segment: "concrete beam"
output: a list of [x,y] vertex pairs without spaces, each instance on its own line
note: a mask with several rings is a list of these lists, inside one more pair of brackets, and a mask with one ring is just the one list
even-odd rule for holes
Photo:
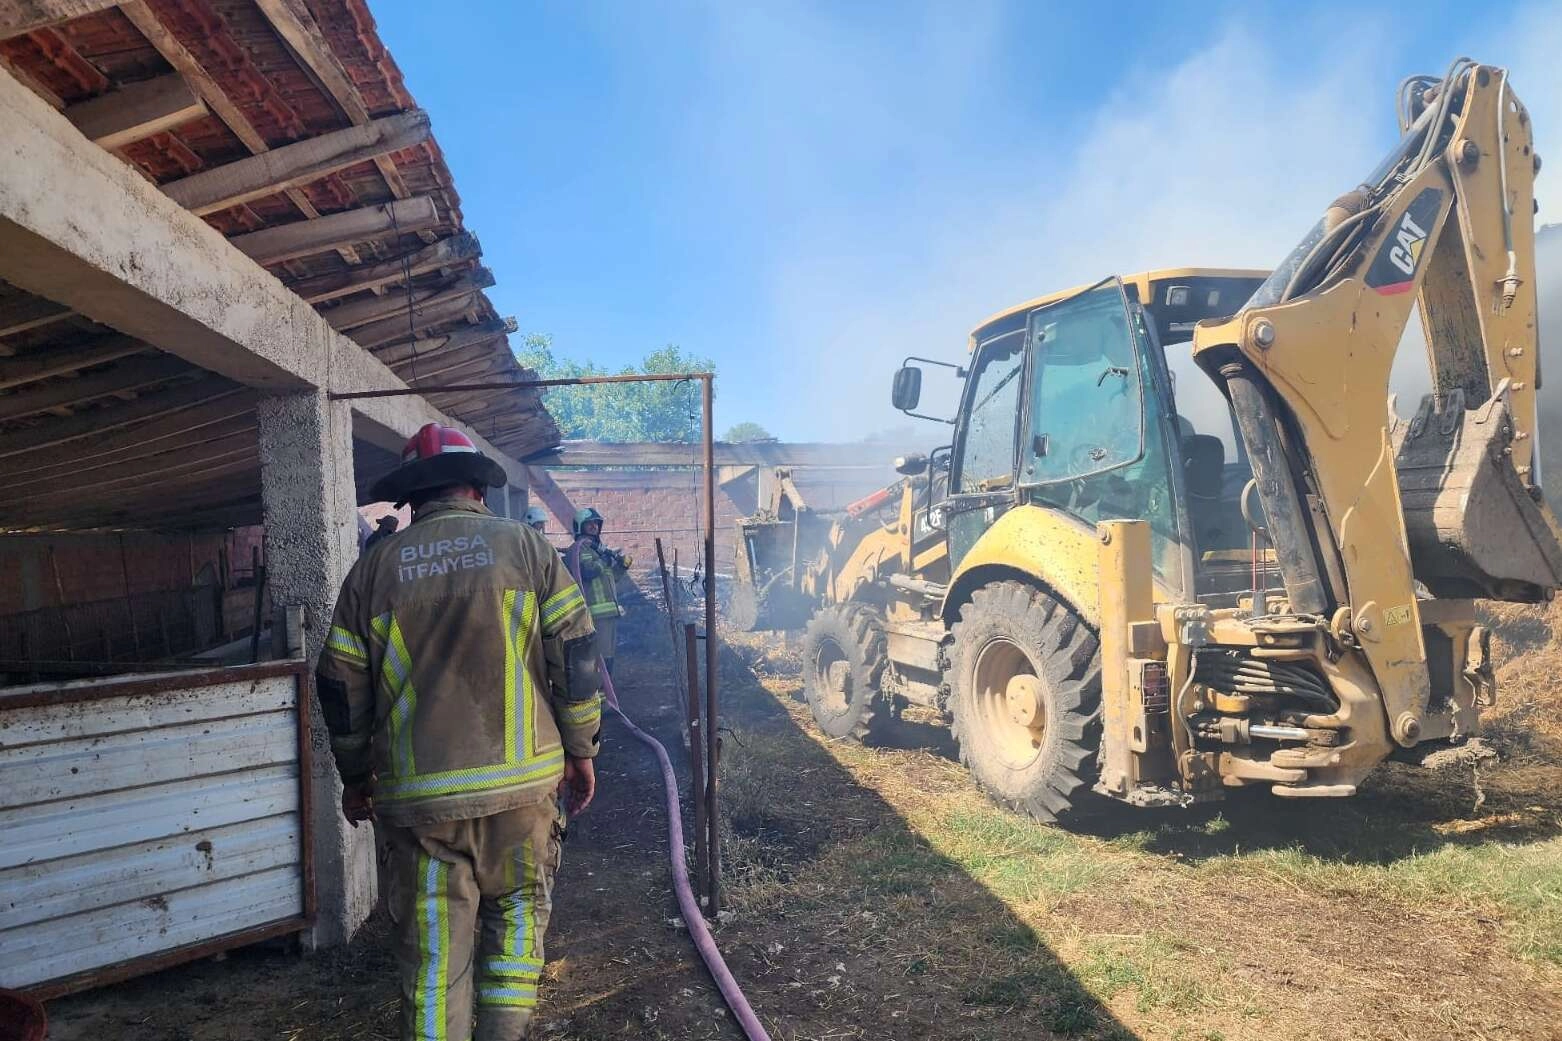
[[329,174],[370,159],[420,144],[431,137],[429,118],[422,110],[414,110],[379,119],[367,125],[327,133],[192,175],[164,186],[165,194],[193,213],[203,215],[312,182]]
[[0,0],[0,39],[16,36],[100,11],[115,6],[116,0]]
[[423,196],[380,205],[365,207],[236,236],[229,240],[233,246],[260,264],[269,265],[393,234],[424,230],[438,225],[439,217],[433,198]]
[[103,148],[112,150],[181,125],[206,114],[208,108],[179,74],[173,73],[153,79],[130,84],[116,91],[66,108],[63,114],[89,139]]

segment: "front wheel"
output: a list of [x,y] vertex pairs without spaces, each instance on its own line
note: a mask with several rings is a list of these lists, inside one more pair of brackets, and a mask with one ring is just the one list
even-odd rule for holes
[[1016,581],[1003,581],[977,589],[952,629],[953,645],[950,666],[952,728],[963,762],[981,787],[996,800],[1046,822],[1064,819],[1085,799],[1098,771],[1096,756],[1100,739],[1100,663],[1097,637],[1072,610],[1044,592]]
[[870,610],[858,604],[824,607],[808,621],[802,649],[805,696],[819,729],[832,738],[853,738],[862,741],[877,737],[891,721],[877,686],[886,663],[884,635]]

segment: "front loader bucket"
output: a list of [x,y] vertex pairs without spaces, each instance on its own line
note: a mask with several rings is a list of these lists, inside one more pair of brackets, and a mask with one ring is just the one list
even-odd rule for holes
[[1411,421],[1397,420],[1391,434],[1414,574],[1436,597],[1481,598],[1519,602],[1540,602],[1562,583],[1562,540],[1549,506],[1522,483],[1507,452],[1514,435],[1506,386],[1478,409],[1466,410],[1462,391],[1426,396]]
[[735,569],[735,580],[727,603],[727,621],[741,632],[803,628],[817,604],[798,589],[797,576],[809,554],[819,552],[819,528],[828,526],[809,512],[799,512],[787,521],[766,515],[740,519],[737,524],[738,550]]

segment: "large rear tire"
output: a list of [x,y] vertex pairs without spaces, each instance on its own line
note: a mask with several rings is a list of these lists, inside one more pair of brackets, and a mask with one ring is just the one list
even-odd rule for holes
[[880,736],[890,721],[887,705],[877,688],[886,663],[885,638],[870,610],[860,605],[828,606],[815,613],[806,627],[802,649],[804,694],[816,722],[827,737],[848,738],[866,742]]
[[1061,821],[1076,811],[1098,774],[1097,754],[1100,738],[1100,663],[1097,637],[1070,608],[1040,590],[1015,581],[1003,581],[976,590],[954,627],[950,667],[952,729],[962,760],[980,786],[997,801],[1045,822]]

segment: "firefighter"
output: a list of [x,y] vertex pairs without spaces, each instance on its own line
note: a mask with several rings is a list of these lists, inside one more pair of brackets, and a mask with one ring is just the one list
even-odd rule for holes
[[546,514],[541,507],[533,505],[526,510],[525,521],[527,525],[540,533],[545,533],[546,525]]
[[617,598],[617,578],[627,572],[632,560],[620,553],[602,546],[600,537],[605,519],[596,509],[588,507],[576,511],[573,520],[574,545],[570,553],[578,553],[580,578],[596,629],[598,649],[610,674],[615,657],[618,622],[623,612]]
[[400,466],[373,485],[373,498],[412,506],[414,520],[360,557],[343,584],[319,666],[317,688],[343,783],[342,812],[354,824],[374,816],[388,851],[386,898],[394,926],[402,999],[402,1039],[510,1041],[524,1037],[533,1013],[566,814],[582,812],[594,795],[601,708],[594,629],[586,602],[555,550],[531,527],[496,517],[484,505],[484,488],[504,484],[505,472],[458,430],[429,423],[407,443]]

